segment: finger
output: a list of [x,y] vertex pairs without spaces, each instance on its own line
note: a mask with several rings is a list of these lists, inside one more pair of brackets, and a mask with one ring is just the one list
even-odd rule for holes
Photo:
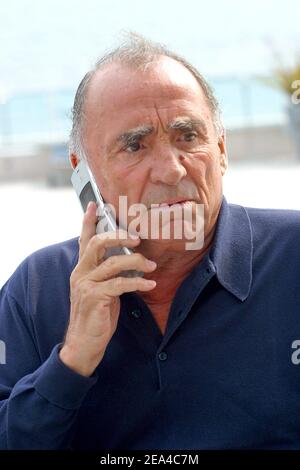
[[134,253],[130,255],[117,255],[111,256],[104,261],[91,272],[88,279],[95,281],[101,281],[109,279],[118,275],[121,271],[132,270],[138,270],[146,272],[152,272],[157,266],[155,262],[148,259],[139,253]]
[[130,238],[127,232],[123,231],[123,235],[120,235],[120,231],[112,231],[95,235],[90,239],[86,248],[80,260],[80,270],[83,272],[88,272],[96,268],[103,259],[105,252],[106,248],[110,247],[125,246],[132,248],[138,245],[141,239],[134,239]]
[[156,286],[156,281],[152,280],[148,280],[141,277],[128,278],[124,277],[116,277],[106,281],[104,281],[101,285],[102,296],[104,291],[109,297],[116,297],[121,295],[126,292],[141,291],[148,291],[152,289]]
[[81,258],[91,238],[95,235],[96,231],[97,215],[97,204],[93,201],[89,201],[86,211],[83,218],[82,229],[81,234],[79,240],[79,259]]

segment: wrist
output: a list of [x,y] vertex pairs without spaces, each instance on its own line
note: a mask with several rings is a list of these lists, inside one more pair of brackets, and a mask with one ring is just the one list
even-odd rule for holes
[[75,372],[83,376],[88,377],[92,375],[100,361],[101,360],[91,360],[90,358],[84,357],[79,351],[77,352],[75,348],[68,346],[70,345],[64,344],[59,353],[59,357],[62,362],[68,367]]

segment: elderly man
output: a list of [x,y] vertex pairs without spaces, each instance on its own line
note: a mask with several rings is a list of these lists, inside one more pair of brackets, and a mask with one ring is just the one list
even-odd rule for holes
[[[81,158],[87,159],[105,201],[119,209],[118,195],[127,195],[129,205],[143,202],[151,213],[153,203],[203,204],[204,210],[204,243],[198,250],[186,250],[186,239],[162,239],[120,237],[114,232],[95,235],[97,216],[95,203],[90,203],[84,217],[81,238],[76,238],[42,249],[26,258],[1,290],[0,337],[6,343],[7,362],[0,366],[0,447],[6,449],[174,449],[300,448],[300,367],[298,357],[300,341],[300,255],[297,244],[300,236],[300,211],[253,209],[227,203],[222,191],[222,179],[227,167],[225,139],[217,102],[204,78],[187,62],[163,47],[139,37],[133,38],[100,60],[81,82],[75,98],[70,149],[71,164],[75,168]],[[124,245],[135,252],[131,255],[116,255],[105,259],[106,248]],[[120,272],[132,269],[143,272],[144,276],[126,277]]]

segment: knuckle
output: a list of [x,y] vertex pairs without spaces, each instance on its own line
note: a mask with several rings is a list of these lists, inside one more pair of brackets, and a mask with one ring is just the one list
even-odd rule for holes
[[111,238],[115,238],[115,232],[111,231],[106,231],[108,232],[103,232],[95,235],[97,240],[102,242],[106,240]]
[[91,292],[89,288],[87,287],[89,286],[84,285],[83,287],[82,285],[81,293],[81,297],[83,301],[86,301],[90,296]]
[[96,249],[103,248],[105,248],[110,245],[109,241],[116,239],[116,235],[115,232],[109,231],[111,232],[106,232],[97,234],[95,240]]
[[100,238],[98,234],[96,234],[92,236],[89,242],[90,245],[93,250],[99,243],[99,238]]
[[88,246],[87,248],[91,251],[94,252],[98,250],[103,244],[103,238],[98,234],[96,234],[92,236],[89,241]]
[[126,230],[122,229],[119,228],[116,233],[117,233],[117,236],[118,238],[124,240],[122,239],[127,239],[128,237],[128,232]]
[[124,279],[121,277],[117,277],[113,279],[112,280],[112,284],[114,289],[119,289],[123,287],[124,283]]
[[104,263],[105,267],[109,269],[115,267],[115,266],[117,262],[117,260],[115,256],[111,256],[107,258]]
[[139,263],[140,263],[145,261],[145,257],[140,253],[134,253],[133,257],[134,255],[136,259]]
[[76,267],[71,274],[70,277],[70,284],[72,288],[76,287],[78,280],[78,275]]

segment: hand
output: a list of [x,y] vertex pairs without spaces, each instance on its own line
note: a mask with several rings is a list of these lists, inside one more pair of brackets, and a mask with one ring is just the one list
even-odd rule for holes
[[118,275],[121,271],[133,269],[145,272],[152,272],[156,267],[156,263],[146,259],[142,254],[123,255],[111,256],[104,260],[105,248],[116,246],[126,246],[131,249],[139,245],[140,239],[131,239],[128,233],[123,230],[113,231],[100,234],[96,234],[96,226],[97,216],[95,202],[90,202],[84,217],[80,239],[79,260],[70,277],[70,300],[71,304],[70,317],[64,343],[59,354],[61,360],[69,367],[81,375],[90,376],[103,358],[106,348],[116,329],[120,311],[120,295],[125,292],[140,291],[149,291],[155,287],[156,282],[139,277],[128,278]]

